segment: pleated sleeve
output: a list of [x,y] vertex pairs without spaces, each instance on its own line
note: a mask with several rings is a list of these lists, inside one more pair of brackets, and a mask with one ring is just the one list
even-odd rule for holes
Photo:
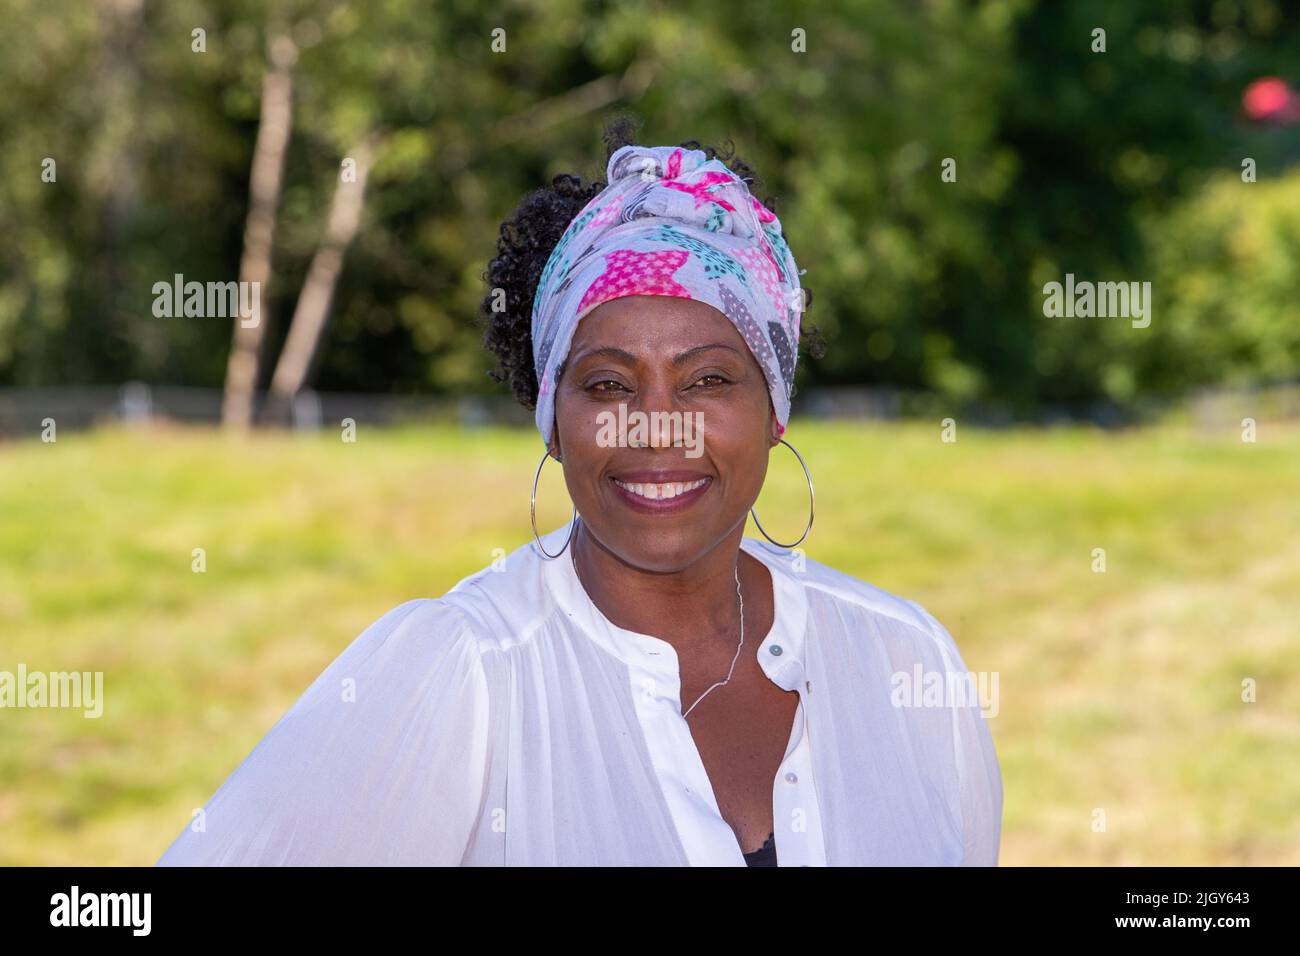
[[[999,855],[1003,799],[1003,788],[1000,767],[988,722],[977,699],[962,705],[949,707],[952,718],[952,738],[962,832],[962,855],[959,866],[997,866]],[[950,673],[970,673],[952,636],[937,619],[916,602],[908,601],[909,605],[919,612],[938,644],[945,668]]]
[[438,599],[420,599],[396,606],[364,630],[319,676],[233,772],[157,861],[159,866],[264,865],[459,865],[481,809],[487,764],[488,689],[477,643],[462,613]]

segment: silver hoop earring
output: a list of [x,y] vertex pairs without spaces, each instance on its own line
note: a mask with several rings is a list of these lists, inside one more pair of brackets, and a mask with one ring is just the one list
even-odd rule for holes
[[530,503],[530,517],[534,534],[539,550],[549,559],[559,558],[567,548],[576,528],[576,521],[578,514],[575,503],[570,523],[570,529],[564,545],[557,554],[549,554],[542,545],[536,522],[535,509],[536,492],[540,473],[546,459],[551,456],[549,448],[544,454],[537,467],[534,478]]
[[778,441],[790,448],[803,468],[807,479],[810,493],[810,511],[808,524],[803,534],[796,542],[787,545],[773,540],[762,527],[755,510],[751,506],[751,514],[760,531],[767,540],[777,547],[788,549],[792,549],[802,543],[811,531],[814,518],[814,493],[812,480],[805,462],[794,447],[794,446],[781,437]]

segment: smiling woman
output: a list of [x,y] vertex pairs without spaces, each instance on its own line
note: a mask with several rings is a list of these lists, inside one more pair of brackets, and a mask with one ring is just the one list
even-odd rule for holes
[[[907,700],[891,692],[895,674],[962,676],[966,667],[950,634],[922,608],[791,550],[812,530],[812,501],[805,535],[788,547],[743,536],[774,447],[784,440],[806,299],[777,215],[751,195],[745,178],[703,149],[610,143],[606,185],[565,178],[529,197],[503,229],[497,257],[488,268],[487,342],[521,403],[535,410],[547,457],[561,462],[574,518],[457,584],[441,598],[420,598],[392,609],[357,638],[297,701],[164,854],[161,864],[708,865],[992,865],[997,863],[1002,799],[999,764],[977,700]],[[701,423],[703,438],[696,456],[682,434],[610,434],[609,424],[658,414]]]

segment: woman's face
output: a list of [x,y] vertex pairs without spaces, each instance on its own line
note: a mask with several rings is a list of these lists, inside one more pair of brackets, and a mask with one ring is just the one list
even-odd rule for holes
[[605,302],[578,322],[556,394],[556,426],[551,450],[563,461],[566,485],[587,529],[608,550],[630,565],[653,571],[675,571],[699,559],[741,525],[762,489],[770,449],[777,441],[779,428],[762,370],[737,330],[721,312],[697,300],[663,296],[628,296]]

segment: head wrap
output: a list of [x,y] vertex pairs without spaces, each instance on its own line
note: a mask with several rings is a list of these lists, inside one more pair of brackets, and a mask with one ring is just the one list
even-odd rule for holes
[[532,314],[532,344],[538,387],[535,423],[548,445],[553,425],[556,371],[567,355],[578,320],[604,302],[624,296],[657,295],[690,298],[712,305],[733,323],[753,353],[764,373],[782,433],[788,420],[803,300],[796,266],[777,216],[750,194],[747,184],[717,159],[709,160],[703,150],[627,145],[609,157],[606,187],[585,206],[561,236],[539,279]]

